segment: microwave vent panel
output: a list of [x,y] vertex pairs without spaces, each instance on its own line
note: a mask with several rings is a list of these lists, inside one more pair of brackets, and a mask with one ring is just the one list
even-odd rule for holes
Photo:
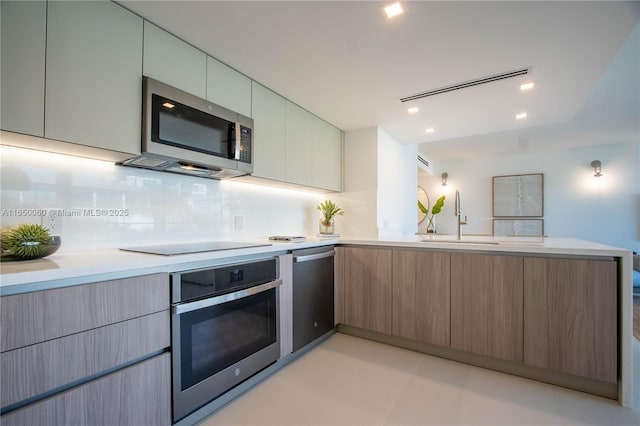
[[164,159],[148,156],[139,156],[126,161],[125,160],[124,164],[133,166],[149,168],[163,167],[168,165],[171,162]]

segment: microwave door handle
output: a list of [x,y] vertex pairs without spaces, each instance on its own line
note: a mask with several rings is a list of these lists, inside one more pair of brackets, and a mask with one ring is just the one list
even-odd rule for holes
[[241,126],[239,122],[235,122],[234,143],[234,159],[236,160],[240,160],[241,138]]
[[260,293],[271,289],[280,286],[282,282],[281,278],[273,281],[238,291],[206,299],[194,301],[189,303],[172,305],[171,310],[173,314],[181,314],[204,308],[210,307]]

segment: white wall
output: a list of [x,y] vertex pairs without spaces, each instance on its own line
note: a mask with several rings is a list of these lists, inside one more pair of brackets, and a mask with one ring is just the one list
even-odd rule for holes
[[378,186],[378,131],[376,127],[371,127],[345,133],[344,154],[345,161],[344,174],[344,192],[376,191]]
[[[0,150],[2,171],[0,185],[1,226],[10,226],[21,222],[40,223],[36,209],[53,208],[78,216],[63,216],[62,232],[53,234],[62,236],[62,252],[152,244],[170,242],[264,238],[274,234],[295,235],[315,235],[318,231],[319,212],[315,209],[321,198],[318,194],[287,190],[230,181],[220,181],[118,166],[105,162],[2,146]],[[95,216],[104,209],[115,212],[125,212],[126,216]],[[236,229],[236,217],[242,219],[242,229]]]
[[417,232],[416,213],[416,198],[417,176],[416,172],[417,156],[417,145],[402,145],[381,129],[378,129],[378,195],[377,204],[379,237],[383,238],[412,235]]
[[415,217],[415,198],[417,182],[417,176],[415,172],[417,149],[416,145],[403,145],[399,143],[378,127],[373,127],[345,133],[344,165],[345,173],[345,193],[332,195],[333,199],[345,210],[345,216],[337,219],[336,232],[347,238],[364,239],[389,238],[414,234],[417,229]]
[[326,197],[331,199],[344,209],[345,215],[336,219],[336,232],[345,238],[378,239],[377,218],[377,184],[378,180],[377,171],[378,158],[377,139],[377,127],[345,132],[344,153],[343,159],[344,163],[344,192]]
[[[434,164],[436,171],[433,177],[420,175],[420,184],[424,187],[433,202],[442,191],[440,174],[447,171],[449,175],[448,195],[443,211],[437,218],[438,232],[456,234],[456,226],[453,205],[453,194],[457,188],[461,194],[463,214],[468,215],[468,225],[462,227],[463,234],[492,234],[492,176],[533,173],[544,173],[544,224],[545,234],[551,237],[568,237],[589,240],[633,250],[640,252],[640,141],[540,153],[532,153],[493,158],[484,158],[472,161],[468,160]],[[595,178],[589,162],[597,159],[602,162],[603,177]]]

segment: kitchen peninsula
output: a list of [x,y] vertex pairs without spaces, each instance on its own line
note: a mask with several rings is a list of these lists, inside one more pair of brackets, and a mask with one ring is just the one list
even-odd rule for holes
[[[121,284],[143,287],[132,290],[135,295],[144,287],[162,300],[141,314],[153,324],[160,324],[159,338],[142,351],[155,356],[127,369],[154,367],[150,363],[164,363],[158,368],[169,393],[168,365],[162,358],[171,344],[167,341],[169,300],[167,276],[170,272],[268,255],[287,257],[288,250],[326,245],[336,245],[336,322],[339,331],[427,353],[581,390],[619,400],[621,405],[629,406],[632,399],[631,376],[631,253],[625,250],[580,240],[548,238],[533,240],[501,239],[467,236],[460,240],[418,236],[385,240],[337,240],[288,243],[226,251],[165,257],[113,250],[79,254],[65,253],[34,261],[2,264],[0,292],[4,315],[13,297],[50,292],[110,285],[113,290]],[[70,385],[62,391],[30,405],[21,406],[3,416],[3,422],[46,404],[76,390]],[[291,285],[290,263],[280,260],[283,286]],[[293,356],[285,351],[276,365],[285,365]],[[7,350],[3,345],[2,362],[13,352],[22,348]],[[2,316],[3,335],[9,321]],[[139,285],[134,277],[146,277]],[[114,379],[112,373],[101,380]],[[135,327],[147,327],[143,322]]]

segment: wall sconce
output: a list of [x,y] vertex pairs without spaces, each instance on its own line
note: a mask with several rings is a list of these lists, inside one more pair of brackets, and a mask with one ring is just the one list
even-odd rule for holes
[[601,161],[599,160],[595,160],[590,163],[590,164],[594,169],[594,177],[599,177],[603,176],[602,172],[601,171]]
[[441,186],[447,186],[447,183],[448,173],[445,172],[441,174],[442,182]]

